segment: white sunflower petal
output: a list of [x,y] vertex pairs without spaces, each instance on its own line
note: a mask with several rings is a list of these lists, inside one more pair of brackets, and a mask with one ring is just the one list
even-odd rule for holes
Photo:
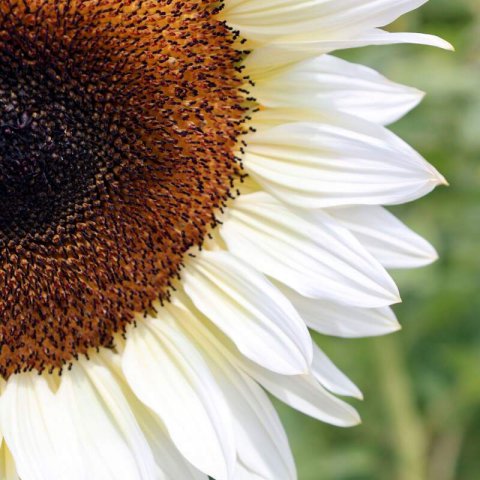
[[233,480],[265,480],[265,477],[260,475],[255,472],[250,470],[240,461],[238,461],[235,470],[235,474],[233,478]]
[[237,443],[237,454],[240,462],[259,477],[267,480],[286,479],[296,479],[294,464],[286,436],[279,419],[270,401],[260,387],[252,380],[237,369],[228,364],[222,358],[214,370],[216,379],[228,402],[231,410],[234,423]]
[[347,338],[358,338],[385,335],[399,330],[400,326],[392,310],[388,307],[378,308],[358,308],[329,301],[307,298],[287,287],[281,286],[282,292],[287,296],[310,328],[322,334]]
[[335,48],[346,48],[361,47],[371,45],[378,45],[399,44],[406,43],[430,46],[452,51],[455,49],[448,41],[434,35],[409,32],[390,32],[380,29],[372,29],[372,30],[364,33],[342,47]]
[[291,42],[324,40],[341,35],[350,37],[358,33],[376,27],[387,25],[403,14],[420,6],[428,0],[264,0],[260,3],[256,0],[226,0],[224,14],[231,26],[241,31],[247,38],[258,41],[268,41],[272,42],[287,38]]
[[5,442],[3,442],[0,451],[0,478],[3,480],[21,480],[16,469],[15,462],[8,447]]
[[[82,359],[79,364],[90,381],[99,403],[112,422],[118,432],[122,437],[137,465],[137,477],[143,479],[153,479],[155,475],[155,465],[153,455],[133,412],[121,389],[109,368],[97,357],[93,357],[88,360]],[[80,372],[74,372],[72,382],[82,383],[84,378]],[[109,462],[118,462],[118,458],[112,457]],[[88,433],[98,435],[95,429]],[[103,414],[99,421],[104,422]],[[65,375],[72,375],[70,372]],[[101,427],[100,422],[97,428]]]
[[244,62],[245,70],[252,79],[257,80],[269,75],[274,71],[286,65],[334,51],[373,45],[380,45],[401,44],[405,43],[426,45],[449,50],[454,50],[453,45],[438,37],[433,35],[405,32],[389,32],[379,29],[371,29],[352,38],[344,37],[320,41],[307,40],[295,43],[289,42],[277,42],[256,47]]
[[[164,322],[141,322],[137,328],[130,329],[123,356],[123,371],[130,386],[139,399],[161,418],[177,448],[193,465],[203,472],[219,480],[230,478],[235,459],[235,447],[229,411],[209,369],[196,349],[182,334]],[[162,309],[162,315],[168,314]]]
[[383,265],[387,268],[413,268],[427,265],[437,260],[438,256],[435,250],[429,243],[406,226],[393,215],[382,207],[374,206],[357,206],[352,207],[328,209],[328,213],[339,221],[354,234],[370,253]]
[[267,368],[282,374],[296,374],[308,371],[312,358],[312,345],[310,336],[303,322],[295,310],[275,286],[256,270],[227,252],[217,251],[213,252],[203,252],[189,263],[183,274],[183,286],[197,308],[230,337],[244,355]]
[[[440,184],[445,183],[445,179],[417,153],[397,137],[378,125],[371,124],[368,132],[364,122],[353,117],[343,117],[344,125],[339,121],[324,123],[296,123],[281,125],[252,134],[249,138],[244,160],[246,169],[260,185],[289,204],[305,208],[319,208],[357,204],[379,204],[390,205],[408,202],[427,194]],[[352,129],[354,124],[358,124],[359,132]]]
[[58,443],[55,438],[55,423],[57,402],[45,379],[35,374],[21,374],[10,377],[0,400],[0,424],[4,439],[15,460],[16,466],[20,477],[29,480],[60,480],[62,474],[70,478],[69,474],[71,471],[65,463],[65,458],[58,449]]
[[217,375],[217,380],[229,403],[234,421],[237,441],[238,459],[251,471],[263,478],[273,480],[279,478],[286,479],[296,479],[295,469],[292,456],[286,436],[277,414],[270,401],[261,388],[252,380],[229,364],[227,368]]
[[[202,343],[204,351],[212,352],[217,350],[236,367],[241,369],[271,393],[292,407],[306,414],[331,424],[343,426],[352,426],[359,422],[358,414],[353,407],[338,399],[327,391],[315,377],[312,373],[301,375],[282,375],[263,368],[241,355],[228,338],[215,327],[208,323],[202,321],[195,316],[191,315],[185,319],[178,322],[193,335],[197,341]],[[185,308],[182,300],[177,297],[172,302]]]
[[191,480],[207,480],[207,476],[196,469],[183,457],[173,443],[165,427],[158,416],[141,402],[134,394],[127,383],[123,375],[121,361],[121,356],[108,350],[104,349],[98,354],[115,375],[116,380],[118,381],[127,400],[144,435],[152,451],[156,467],[154,476],[155,480],[170,480],[174,479]]
[[72,474],[67,478],[98,478],[115,480],[154,479],[154,467],[152,454],[119,387],[108,369],[90,359],[83,366],[75,365],[72,370],[64,373],[56,397],[60,411],[58,415],[63,424],[64,441],[75,454],[71,460]]
[[191,310],[177,298],[170,304],[165,307],[176,321],[178,328],[182,329],[191,340],[196,343],[204,355],[219,387],[222,391],[231,411],[236,440],[238,461],[252,474],[266,480],[285,479],[296,479],[295,467],[286,435],[278,416],[270,401],[261,388],[233,363],[223,348],[219,348],[217,342],[208,332]]
[[336,110],[382,124],[389,124],[399,119],[418,104],[424,96],[423,92],[390,81],[372,69],[328,55],[324,55],[313,59],[296,64],[257,81],[251,92],[260,103],[269,108],[303,108],[320,112],[327,110]]
[[338,395],[349,396],[361,399],[362,398],[362,394],[358,388],[344,373],[340,371],[322,350],[316,345],[314,345],[314,357],[312,365],[312,374],[321,384],[331,392]]
[[273,395],[291,407],[305,414],[330,424],[342,427],[346,427],[355,425],[359,423],[360,419],[355,409],[330,393],[322,386],[312,374],[303,375],[283,376],[261,367],[244,359],[241,362],[247,373]]
[[155,480],[173,480],[177,479],[188,480],[208,480],[208,476],[196,469],[183,457],[173,443],[165,428],[161,423],[158,417],[146,407],[142,405],[135,405],[133,408],[138,422],[152,450],[157,466]]
[[242,196],[232,205],[221,229],[221,233],[230,251],[259,270],[297,290],[308,297],[325,298],[352,305],[367,307],[385,306],[398,301],[398,291],[394,283],[380,264],[373,259],[347,229],[339,226],[329,217],[317,211],[314,222],[303,213],[291,211],[265,192],[260,192]]

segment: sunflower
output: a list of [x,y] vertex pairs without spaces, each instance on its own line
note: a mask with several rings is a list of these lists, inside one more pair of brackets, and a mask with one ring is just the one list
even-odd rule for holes
[[265,391],[306,414],[341,427],[359,422],[357,411],[335,395],[361,397],[360,392],[312,341],[308,328],[330,336],[357,337],[386,334],[399,326],[389,306],[399,301],[398,290],[384,268],[418,267],[436,259],[435,250],[382,207],[414,200],[446,181],[421,156],[385,128],[420,102],[421,92],[391,82],[373,70],[328,55],[333,50],[373,44],[420,43],[449,48],[448,44],[430,35],[385,32],[379,28],[425,2],[415,0],[0,0],[0,376],[1,479],[35,480],[237,479],[289,480],[297,475],[284,431]]

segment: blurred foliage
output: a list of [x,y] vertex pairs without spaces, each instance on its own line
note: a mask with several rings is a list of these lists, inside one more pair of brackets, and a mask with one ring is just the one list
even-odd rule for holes
[[445,175],[451,184],[450,188],[441,188],[426,198],[393,210],[407,223],[431,241],[438,249],[441,259],[434,266],[418,270],[392,273],[400,286],[404,302],[395,310],[404,328],[400,333],[379,339],[345,340],[317,337],[318,343],[364,392],[365,401],[355,403],[363,418],[362,426],[344,430],[319,423],[280,405],[279,410],[284,421],[298,465],[300,480],[476,480],[480,478],[480,267],[479,241],[480,237],[480,22],[480,0],[432,0],[425,7],[404,17],[391,27],[395,30],[427,32],[442,36],[456,46],[455,54],[427,47],[406,45],[368,48],[340,54],[345,58],[372,66],[396,81],[415,86],[429,93],[421,106],[391,128],[419,151]]

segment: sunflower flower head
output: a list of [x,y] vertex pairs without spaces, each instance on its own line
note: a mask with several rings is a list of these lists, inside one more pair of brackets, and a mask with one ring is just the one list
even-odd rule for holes
[[384,127],[414,107],[423,95],[416,90],[395,84],[374,71],[329,55],[333,50],[373,44],[421,43],[450,48],[446,42],[428,35],[386,32],[378,28],[422,4],[423,0],[63,0],[0,0],[0,342],[2,478],[29,480],[201,480],[295,480],[296,472],[285,434],[264,389],[303,413],[336,425],[351,426],[360,421],[355,410],[335,395],[362,396],[360,392],[311,340],[308,328],[330,336],[357,337],[389,333],[399,327],[389,305],[399,301],[399,292],[385,268],[413,268],[436,260],[435,250],[382,207],[418,199],[446,180],[421,156]]

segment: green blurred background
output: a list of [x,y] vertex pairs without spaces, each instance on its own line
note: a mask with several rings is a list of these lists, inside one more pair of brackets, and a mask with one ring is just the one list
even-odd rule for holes
[[392,273],[400,286],[404,303],[395,309],[404,330],[391,336],[376,339],[348,340],[317,337],[317,342],[363,391],[366,401],[355,403],[363,419],[362,426],[345,430],[319,423],[278,404],[297,461],[300,480],[476,480],[480,478],[480,136],[480,0],[431,0],[426,6],[404,17],[391,27],[395,30],[435,33],[455,44],[456,54],[427,47],[406,45],[368,48],[340,54],[345,58],[372,66],[396,81],[415,86],[427,92],[427,97],[420,107],[392,128],[419,151],[445,175],[451,184],[450,188],[441,188],[422,200],[393,210],[409,225],[429,239],[438,249],[441,259],[433,266],[418,270]]

